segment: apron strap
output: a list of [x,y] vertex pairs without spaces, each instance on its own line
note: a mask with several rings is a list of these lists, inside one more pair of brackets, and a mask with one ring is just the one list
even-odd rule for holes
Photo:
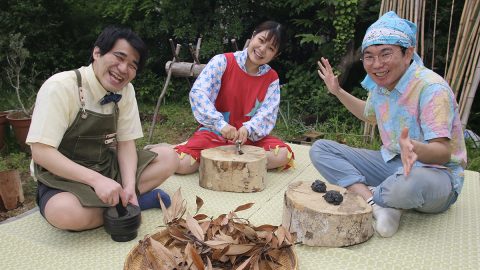
[[82,80],[80,71],[77,69],[74,70],[77,78],[77,84],[79,92],[79,98],[81,106],[82,111],[82,115],[80,116],[84,119],[87,118],[87,114],[85,108],[85,101],[83,89],[82,84]]

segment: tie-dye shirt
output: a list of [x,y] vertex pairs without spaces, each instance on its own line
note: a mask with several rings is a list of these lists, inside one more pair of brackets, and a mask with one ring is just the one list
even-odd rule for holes
[[[220,54],[213,57],[205,67],[196,80],[190,92],[189,96],[193,114],[197,121],[205,127],[215,132],[220,132],[222,128],[227,125],[223,114],[217,111],[215,107],[215,101],[220,90],[222,77],[227,65],[227,60],[224,54]],[[259,103],[252,118],[247,122],[242,125],[248,129],[248,138],[253,141],[258,141],[270,133],[275,125],[279,107],[280,99],[280,93],[279,80],[275,80],[269,86],[263,102]],[[235,60],[243,71],[247,72],[245,65],[247,57],[247,49],[234,53]],[[268,64],[259,66],[259,70],[256,76],[260,76],[266,74],[271,68]]]
[[425,143],[432,139],[446,137],[450,139],[451,153],[451,160],[442,166],[422,163],[418,161],[413,166],[446,167],[451,171],[454,178],[452,184],[456,192],[460,193],[463,183],[463,171],[467,161],[466,149],[457,104],[453,92],[447,83],[442,77],[418,63],[413,62],[399,81],[394,89],[390,91],[371,83],[362,82],[362,86],[370,92],[366,104],[364,115],[367,119],[377,124],[383,145],[381,149],[382,156],[385,163],[400,154],[399,137],[404,127],[409,127],[409,138]]

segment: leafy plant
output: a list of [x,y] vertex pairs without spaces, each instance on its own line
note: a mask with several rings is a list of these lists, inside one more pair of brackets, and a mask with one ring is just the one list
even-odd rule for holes
[[24,74],[25,62],[30,55],[29,51],[24,46],[25,36],[22,36],[19,32],[14,34],[10,35],[10,39],[9,50],[6,56],[8,65],[5,69],[10,86],[14,88],[17,98],[17,100],[24,114],[30,117],[33,110],[35,96],[35,92],[33,89],[35,79],[38,73],[35,70],[34,65],[28,75]]
[[26,155],[25,153],[21,152],[17,153],[11,153],[4,157],[0,157],[0,171],[15,170],[19,170],[23,172],[27,171],[29,167],[29,159]]
[[325,43],[326,42],[325,37],[307,33],[308,34],[299,34],[295,36],[299,38],[300,38],[300,45],[302,45],[305,43],[312,43],[316,45],[321,45]]
[[480,145],[476,145],[471,139],[467,139],[466,141],[467,151],[467,167],[466,169],[474,171],[480,172]]
[[337,1],[335,5],[335,15],[333,23],[336,33],[336,37],[333,39],[335,51],[335,57],[337,61],[346,53],[347,44],[353,42],[355,31],[355,27],[357,10],[358,0],[348,0],[344,1]]

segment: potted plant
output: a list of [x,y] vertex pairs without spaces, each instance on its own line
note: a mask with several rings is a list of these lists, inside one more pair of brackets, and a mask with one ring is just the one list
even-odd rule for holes
[[31,115],[33,111],[35,97],[36,93],[35,88],[35,81],[37,74],[34,64],[29,74],[24,74],[25,64],[26,59],[29,57],[29,51],[24,46],[25,37],[18,33],[10,35],[10,40],[9,49],[7,53],[7,61],[8,65],[5,67],[8,82],[15,91],[18,103],[21,109],[12,111],[7,115],[7,119],[12,126],[16,139],[22,150],[27,152],[30,150],[28,146],[25,142],[28,132],[31,120]]
[[18,204],[24,202],[24,197],[20,174],[20,170],[29,166],[25,164],[28,160],[28,159],[25,153],[12,153],[5,157],[0,157],[0,211],[11,210],[17,208]]

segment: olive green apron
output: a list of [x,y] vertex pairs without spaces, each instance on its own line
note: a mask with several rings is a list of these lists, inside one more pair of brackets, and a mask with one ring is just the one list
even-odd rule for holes
[[[77,80],[81,109],[77,114],[73,123],[66,131],[58,148],[58,151],[71,160],[116,181],[121,184],[121,176],[115,149],[116,139],[117,122],[119,111],[116,102],[113,114],[101,114],[85,109],[85,105],[80,72],[75,70]],[[34,166],[34,174],[37,180],[50,187],[66,191],[75,195],[84,207],[108,207],[109,205],[102,202],[95,192],[93,188],[88,185],[57,176],[35,163]],[[138,161],[137,165],[136,180],[137,186],[136,191],[138,195],[138,183],[140,175],[145,168],[158,154],[145,150],[137,150]]]

